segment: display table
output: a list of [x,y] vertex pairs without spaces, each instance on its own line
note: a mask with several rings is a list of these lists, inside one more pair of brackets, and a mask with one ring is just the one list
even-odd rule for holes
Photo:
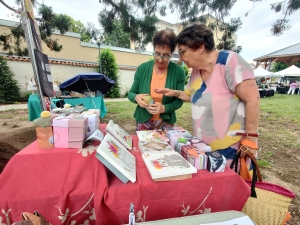
[[[210,173],[204,170],[194,174],[192,179],[185,180],[154,183],[149,174],[137,148],[137,136],[133,135],[134,140],[132,154],[136,157],[137,171],[137,182],[123,184],[118,178],[105,168],[101,162],[95,157],[98,141],[82,149],[59,149],[39,150],[36,141],[22,150],[11,159],[0,176],[0,210],[0,221],[6,224],[8,217],[11,223],[21,220],[21,211],[31,212],[38,210],[51,224],[69,224],[76,219],[76,224],[101,224],[116,225],[128,223],[129,203],[134,203],[137,222],[156,220],[193,215],[204,213],[232,210],[240,211],[248,198],[250,193],[249,187],[238,175],[228,168],[222,173]],[[105,129],[105,125],[101,125],[101,130]],[[3,213],[7,214],[7,217]]]
[[[38,95],[30,95],[29,98],[28,102],[28,106],[29,120],[32,121],[37,118],[39,118],[42,111]],[[67,98],[69,99],[64,99],[65,103],[71,104],[73,106],[78,105],[83,103],[85,108],[90,109],[94,109],[95,107],[91,98],[75,98],[71,99]],[[107,112],[106,106],[104,101],[102,97],[93,97],[94,102],[96,106],[96,109],[100,109],[100,118],[104,118]],[[52,98],[51,101],[54,104],[61,99]]]

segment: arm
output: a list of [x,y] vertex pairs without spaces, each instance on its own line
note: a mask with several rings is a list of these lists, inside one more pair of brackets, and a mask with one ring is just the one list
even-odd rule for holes
[[[255,80],[251,79],[252,80],[245,80],[237,85],[236,88],[236,93],[239,98],[244,102],[245,106],[245,111],[246,121],[245,132],[248,133],[257,133],[258,131],[258,127],[260,108],[260,98],[258,90],[256,86],[256,84]],[[252,137],[246,136],[245,139],[247,139],[256,143],[257,143],[257,139],[256,137]],[[249,150],[253,153],[256,153],[256,150]],[[242,153],[241,157],[245,156]]]
[[148,95],[146,94],[139,94],[140,78],[140,71],[142,71],[138,68],[136,72],[134,77],[134,81],[130,90],[128,94],[128,99],[132,102],[138,104],[140,107],[145,108],[147,107],[147,105],[144,98],[143,97]]

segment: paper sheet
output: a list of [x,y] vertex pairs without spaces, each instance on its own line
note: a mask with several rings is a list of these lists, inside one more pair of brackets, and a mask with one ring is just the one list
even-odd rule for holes
[[221,222],[209,223],[202,223],[199,225],[255,225],[248,216],[244,216],[242,217],[241,217],[234,219]]

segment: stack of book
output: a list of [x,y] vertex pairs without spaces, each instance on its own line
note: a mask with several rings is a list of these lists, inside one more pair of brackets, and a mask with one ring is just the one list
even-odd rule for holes
[[192,178],[192,174],[197,172],[196,168],[194,167],[185,159],[179,154],[169,145],[167,141],[161,140],[149,140],[139,139],[139,148],[143,159],[152,179],[156,182],[163,181],[180,180]]

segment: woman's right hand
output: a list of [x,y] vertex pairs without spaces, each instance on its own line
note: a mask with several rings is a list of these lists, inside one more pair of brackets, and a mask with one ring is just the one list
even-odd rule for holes
[[168,88],[164,88],[160,89],[154,89],[154,93],[155,92],[159,94],[162,94],[169,97],[175,96],[179,93],[176,92],[178,92],[177,90],[173,90]]
[[146,99],[143,98],[146,96],[148,96],[148,94],[137,94],[135,98],[135,100],[140,107],[145,108],[147,107]]

